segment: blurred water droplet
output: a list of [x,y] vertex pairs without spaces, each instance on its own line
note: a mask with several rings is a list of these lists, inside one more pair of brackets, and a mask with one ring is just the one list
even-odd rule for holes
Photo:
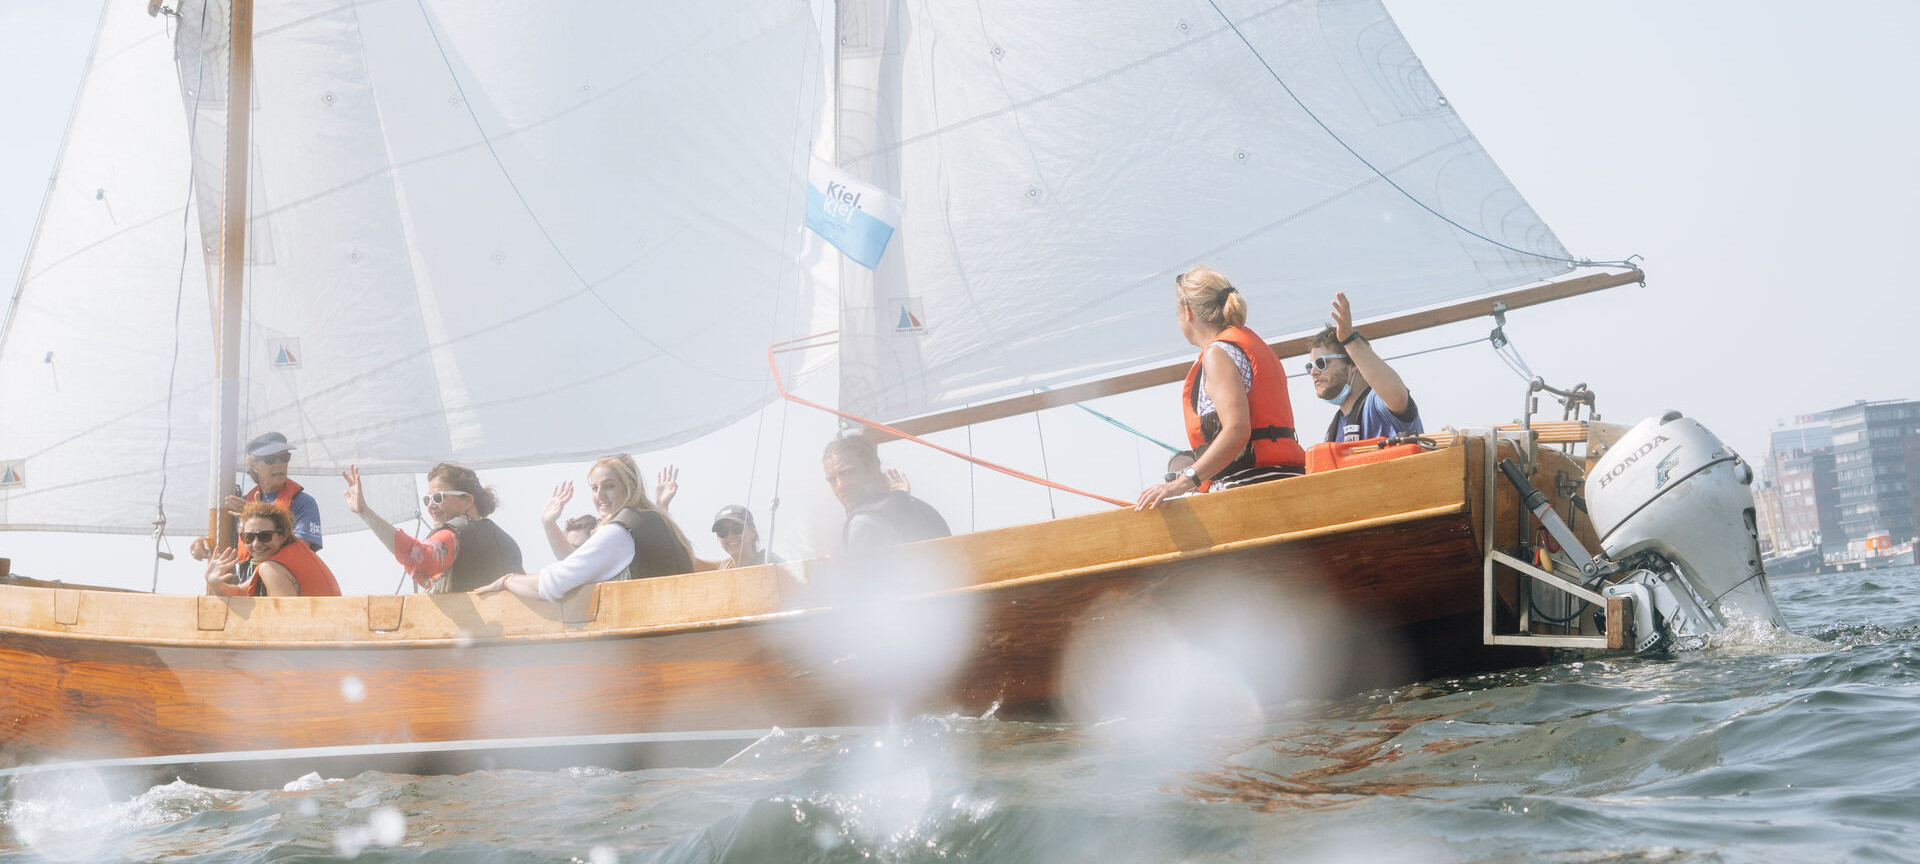
[[383,807],[373,811],[370,815],[368,825],[372,841],[383,846],[397,846],[404,840],[406,825],[405,817],[398,809],[391,807]]
[[589,851],[588,858],[589,864],[618,864],[618,856],[611,847],[604,845],[596,845]]
[[366,697],[366,689],[364,684],[357,676],[349,675],[341,680],[341,695],[348,703],[358,703]]
[[336,857],[347,859],[357,858],[366,845],[366,829],[361,826],[349,826],[338,829],[335,833],[333,840],[333,847]]

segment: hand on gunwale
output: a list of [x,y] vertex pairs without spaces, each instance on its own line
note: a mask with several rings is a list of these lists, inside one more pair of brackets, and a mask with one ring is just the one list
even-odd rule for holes
[[506,590],[507,581],[517,574],[504,574],[489,584],[473,589],[470,593],[477,596],[501,592]]
[[1169,482],[1150,487],[1142,492],[1137,500],[1135,508],[1138,511],[1154,509],[1165,500],[1193,491],[1193,486],[1183,475]]

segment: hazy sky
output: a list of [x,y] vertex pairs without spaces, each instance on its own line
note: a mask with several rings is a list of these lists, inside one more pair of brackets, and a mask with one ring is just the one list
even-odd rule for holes
[[[1601,260],[1643,255],[1650,282],[1512,314],[1509,331],[1534,370],[1555,383],[1588,382],[1606,419],[1628,423],[1670,407],[1698,417],[1751,459],[1763,455],[1768,426],[1793,414],[1868,399],[1916,397],[1907,340],[1915,338],[1914,276],[1903,255],[1920,231],[1920,118],[1913,109],[1920,68],[1909,42],[1920,29],[1920,4],[1905,0],[1845,3],[1496,0],[1388,0],[1388,7],[1443,92],[1519,189],[1575,255]],[[0,106],[0,262],[12,290],[90,43],[98,6],[73,0],[0,0]],[[1511,421],[1519,409],[1523,385],[1483,347],[1430,355],[1399,364],[1433,426]],[[959,529],[1045,518],[1046,495],[896,443],[883,451]],[[1053,474],[1115,493],[1114,466],[1121,463],[1128,498],[1161,457],[1068,409],[1043,416]],[[670,459],[684,466],[689,484],[674,512],[707,554],[717,554],[704,516],[747,493],[742,466],[723,459],[771,433],[749,421],[716,441],[642,459],[648,467]],[[789,426],[782,519],[813,540],[831,536],[839,518],[818,482],[817,450],[832,424],[796,409]],[[499,516],[537,565],[548,558],[532,520],[547,487],[577,467],[491,472],[507,500]],[[365,534],[330,540],[328,558],[363,590],[390,590],[398,572]],[[1162,389],[1104,401],[1101,407],[1169,441],[1180,436],[1177,395]],[[1037,471],[1031,418],[974,431],[976,448]],[[0,551],[26,573],[75,555],[73,542],[0,533]],[[1490,322],[1477,321],[1381,343],[1389,355],[1484,334]],[[130,539],[108,547],[116,582],[146,584],[145,543]],[[1293,394],[1302,429],[1318,430],[1331,411],[1297,382]],[[760,472],[750,503],[765,522],[769,486]],[[1059,513],[1088,508],[1058,496]],[[966,444],[958,430],[942,443]]]

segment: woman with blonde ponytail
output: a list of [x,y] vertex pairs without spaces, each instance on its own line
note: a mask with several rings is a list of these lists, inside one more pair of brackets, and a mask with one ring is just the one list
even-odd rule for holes
[[1306,457],[1295,437],[1290,400],[1280,362],[1266,342],[1245,326],[1248,312],[1245,296],[1221,274],[1202,264],[1176,278],[1176,314],[1181,333],[1202,352],[1188,373],[1183,392],[1183,406],[1189,442],[1198,455],[1194,463],[1168,482],[1143,490],[1135,509],[1152,509],[1165,499],[1199,491],[1227,488],[1302,474]]
[[480,595],[505,590],[525,599],[557,602],[580,586],[616,579],[631,579],[693,572],[696,568],[688,540],[678,527],[647,498],[632,457],[622,454],[596,460],[589,472],[589,491],[600,522],[584,544],[563,559],[545,567],[538,574],[509,574],[473,592]]

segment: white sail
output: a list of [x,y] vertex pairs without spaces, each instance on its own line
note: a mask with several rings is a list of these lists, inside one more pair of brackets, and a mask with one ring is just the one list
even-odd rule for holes
[[101,22],[90,67],[67,131],[61,158],[0,339],[0,458],[17,467],[18,483],[0,485],[0,523],[18,529],[147,531],[157,513],[165,449],[167,508],[188,528],[202,521],[206,505],[210,348],[206,284],[194,224],[186,209],[188,190],[187,129],[172,60],[174,46],[164,22],[148,17],[142,2],[111,3]]
[[905,201],[903,225],[875,272],[846,268],[841,333],[842,406],[857,414],[890,420],[1191,355],[1174,325],[1172,279],[1197,262],[1225,272],[1249,299],[1253,328],[1269,338],[1319,327],[1335,290],[1349,291],[1362,318],[1529,283],[1570,270],[1567,252],[1500,172],[1435,87],[1380,3],[1367,0],[1220,2],[1238,33],[1206,2],[1046,2],[995,0],[972,4],[907,4],[881,0],[844,0],[840,5],[839,166]]
[[[676,6],[672,15],[635,3],[481,4],[442,1],[363,4],[294,1],[258,4],[255,26],[243,421],[248,435],[278,429],[298,445],[293,473],[323,475],[353,462],[370,471],[411,472],[448,460],[476,467],[529,464],[668,446],[747,415],[774,395],[764,350],[808,327],[808,284],[796,262],[803,222],[806,166],[825,79],[811,9],[805,3],[737,0]],[[147,17],[145,0],[113,0],[0,348],[0,461],[19,460],[26,482],[0,488],[0,522],[21,529],[149,530],[158,494],[161,443],[171,431],[167,509],[177,533],[197,533],[206,503],[209,356],[208,275],[217,250],[225,59],[224,4],[186,0],[175,19]],[[173,310],[184,239],[192,244],[168,419]],[[187,213],[188,166],[197,164],[197,213]],[[182,101],[199,128],[191,157]]]

